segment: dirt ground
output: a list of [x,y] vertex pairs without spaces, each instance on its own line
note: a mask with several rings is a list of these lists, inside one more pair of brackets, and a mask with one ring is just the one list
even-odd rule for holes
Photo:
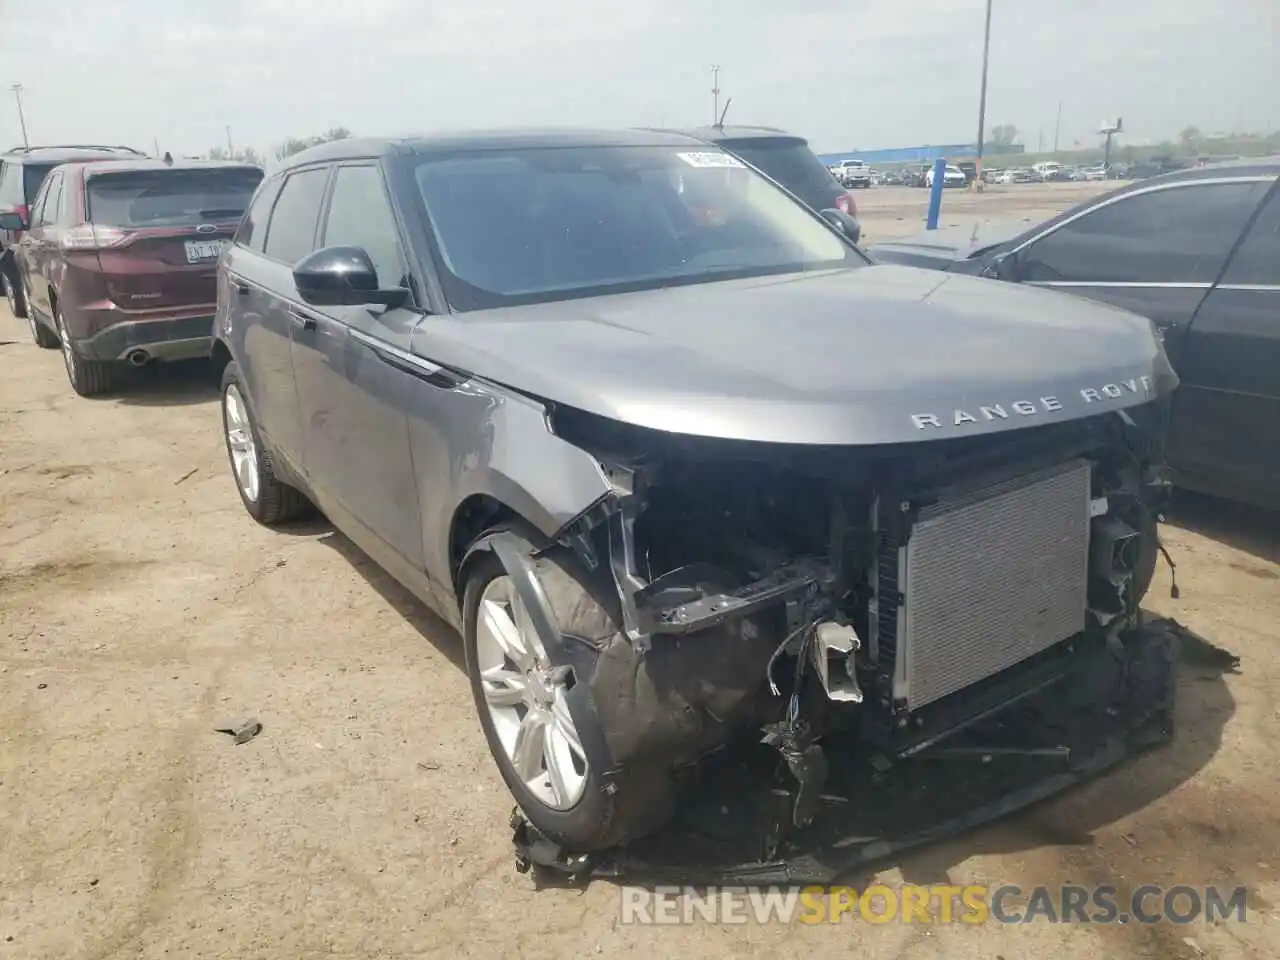
[[[1179,732],[1174,743],[1026,813],[883,865],[876,878],[888,882],[1249,886],[1248,923],[1188,926],[867,926],[637,926],[620,924],[620,890],[611,883],[541,891],[514,870],[506,824],[510,802],[482,739],[460,664],[460,641],[337,534],[321,525],[274,533],[253,523],[242,510],[226,466],[215,394],[196,368],[146,375],[114,397],[90,402],[71,393],[57,352],[35,348],[24,324],[0,312],[0,959],[237,958],[575,957],[605,955],[682,958],[853,956],[880,958],[1242,958],[1280,956],[1280,823],[1274,798],[1280,761],[1280,518],[1189,497],[1165,530],[1183,596],[1173,602],[1164,565],[1149,598],[1151,607],[1243,659],[1238,675],[1189,660],[1180,666]],[[999,187],[982,196],[947,195],[943,219],[1052,214],[1097,185]],[[878,187],[858,195],[870,242],[915,231],[924,215],[925,191]],[[213,728],[249,716],[265,724],[258,739],[239,747]]]

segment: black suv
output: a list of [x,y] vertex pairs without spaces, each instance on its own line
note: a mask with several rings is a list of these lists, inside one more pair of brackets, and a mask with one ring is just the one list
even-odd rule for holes
[[839,183],[831,172],[813,152],[804,138],[776,128],[737,126],[717,126],[683,130],[679,132],[711,143],[749,163],[816,211],[837,210],[849,218],[843,228],[856,244],[860,239],[860,225],[857,221],[857,206],[852,192]]
[[[84,145],[57,145],[50,146],[16,147],[0,155],[0,213],[17,213],[23,223],[29,223],[29,209],[46,175],[59,164],[144,155],[140,151],[124,146]],[[13,250],[23,231],[0,229],[0,282],[11,311],[19,318],[26,318],[26,302]]]

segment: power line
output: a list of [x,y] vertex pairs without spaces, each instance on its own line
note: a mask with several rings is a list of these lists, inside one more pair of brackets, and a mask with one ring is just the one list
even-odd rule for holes
[[976,150],[975,177],[975,183],[980,185],[974,189],[981,189],[985,133],[985,116],[989,59],[989,53],[992,7],[992,0],[986,0],[986,5],[983,52]]

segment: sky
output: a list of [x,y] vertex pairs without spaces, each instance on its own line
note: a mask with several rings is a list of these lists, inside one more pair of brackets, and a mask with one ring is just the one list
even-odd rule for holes
[[[0,150],[22,141],[10,84],[20,81],[30,142],[107,142],[197,154],[228,142],[265,151],[287,138],[344,126],[358,134],[391,135],[442,129],[524,126],[679,126],[711,122],[711,64],[720,65],[721,104],[732,97],[726,122],[767,124],[805,135],[818,152],[974,141],[977,127],[985,0],[489,0],[0,0]],[[1029,150],[1052,147],[1061,102],[1060,146],[1095,145],[1101,121],[1121,115],[1131,141],[1173,138],[1189,124],[1207,133],[1280,128],[1280,0],[993,0],[986,127],[1013,123]]]

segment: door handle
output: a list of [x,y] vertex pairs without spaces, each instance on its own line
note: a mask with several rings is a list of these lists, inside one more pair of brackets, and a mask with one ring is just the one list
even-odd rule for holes
[[317,325],[317,321],[315,317],[307,313],[296,308],[289,308],[289,315],[291,322],[297,327],[305,331],[315,330]]

